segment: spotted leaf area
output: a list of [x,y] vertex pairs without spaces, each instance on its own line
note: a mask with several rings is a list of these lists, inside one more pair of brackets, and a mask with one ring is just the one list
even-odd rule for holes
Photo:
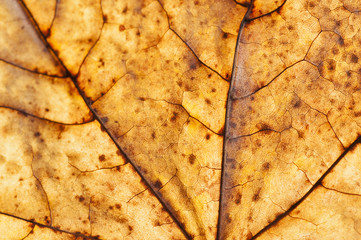
[[[249,20],[242,31],[236,53],[234,76],[230,90],[227,115],[227,124],[221,194],[220,239],[356,239],[360,238],[359,223],[361,217],[356,202],[360,200],[358,194],[358,155],[360,128],[359,104],[361,67],[359,63],[360,52],[357,47],[361,40],[360,29],[360,1],[297,1],[289,0],[284,2],[276,1],[255,1]],[[263,6],[279,4],[275,11],[265,11]]]
[[359,117],[358,100],[360,67],[358,50],[361,21],[358,1],[301,1],[291,0],[285,1],[187,0],[181,1],[159,0],[0,0],[0,239],[198,239],[328,239],[337,232],[339,238],[358,239],[361,232],[359,206]]

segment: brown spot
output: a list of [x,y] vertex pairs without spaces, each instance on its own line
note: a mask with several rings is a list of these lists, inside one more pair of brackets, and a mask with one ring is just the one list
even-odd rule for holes
[[177,112],[173,112],[173,115],[170,120],[173,122],[175,122],[177,118],[178,114]]
[[194,70],[195,68],[196,70],[196,66],[197,67],[195,63],[194,63],[190,65],[190,69]]
[[260,195],[259,197],[260,193],[261,189],[260,189],[253,195],[252,200],[254,201],[258,201],[260,197]]
[[124,25],[119,25],[119,31],[121,32],[125,30],[126,29]]
[[121,154],[120,150],[117,150],[116,153],[118,156],[121,156]]
[[128,225],[128,229],[131,233],[133,229],[133,227],[129,225]]
[[117,209],[121,209],[121,205],[119,204],[115,204],[115,206]]
[[180,81],[178,81],[176,82],[179,87],[182,87],[183,83]]
[[154,184],[155,188],[160,189],[162,186],[162,182],[161,184],[160,180],[156,180],[156,182]]
[[223,39],[227,39],[228,38],[228,34],[224,32],[222,36]]
[[231,128],[235,128],[237,125],[236,123],[232,122],[229,123],[229,124]]
[[356,63],[358,62],[358,57],[354,54],[352,54],[351,58],[351,62]]
[[37,137],[41,136],[41,133],[40,132],[36,132],[35,131],[34,136]]
[[333,48],[332,51],[333,54],[336,55],[339,53],[339,49],[337,48]]
[[50,220],[48,216],[45,216],[44,219],[47,225],[51,224],[50,223]]
[[123,9],[122,13],[126,13],[128,11],[128,7],[127,6]]
[[78,200],[81,202],[82,202],[86,199],[82,196],[78,196]]
[[19,181],[23,181],[23,178],[19,178]]
[[211,101],[207,98],[206,97],[205,101],[209,106],[211,103]]
[[210,73],[209,75],[208,73],[208,78],[211,78],[212,77],[212,73]]
[[151,135],[154,140],[156,137],[155,132],[152,132],[152,135]]
[[109,209],[112,210],[113,208],[113,206],[109,206]]
[[298,134],[299,138],[304,138],[304,132],[298,131]]
[[214,88],[213,87],[211,91],[213,92],[216,92],[216,89]]
[[257,147],[261,147],[262,145],[261,141],[259,140],[261,139],[257,139],[255,143]]
[[103,15],[103,21],[106,22],[107,22],[107,15]]
[[340,37],[337,42],[338,42],[340,46],[344,46],[344,40]]
[[271,129],[269,125],[265,123],[260,123],[256,124],[256,127],[260,130],[270,130]]
[[98,160],[102,162],[103,161],[105,161],[105,155],[103,154],[98,157],[100,159]]
[[108,117],[104,117],[100,119],[105,123],[107,123],[109,121]]
[[45,111],[47,112],[51,111],[47,108],[45,108]]
[[301,101],[297,101],[293,106],[295,108],[299,108],[301,105]]
[[315,7],[315,3],[313,2],[309,2],[309,5],[307,5],[311,8],[314,8]]
[[209,140],[211,136],[209,135],[211,134],[206,134],[205,138],[208,140]]
[[232,221],[232,220],[229,213],[227,213],[225,219],[226,217],[226,221],[229,223],[233,222]]
[[238,206],[241,202],[242,194],[238,192],[235,199],[235,202]]
[[189,163],[193,165],[195,161],[196,157],[195,155],[191,154],[190,153],[188,160],[189,158]]
[[271,163],[267,162],[262,165],[262,169],[266,171],[267,170],[269,170],[270,166],[270,164]]

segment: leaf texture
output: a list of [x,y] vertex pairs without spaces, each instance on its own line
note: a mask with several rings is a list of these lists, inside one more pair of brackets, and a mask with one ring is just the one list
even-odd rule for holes
[[344,0],[231,1],[111,0],[0,0],[0,239],[278,239],[357,239],[361,233],[359,197],[360,115],[359,103],[360,93],[360,2]]

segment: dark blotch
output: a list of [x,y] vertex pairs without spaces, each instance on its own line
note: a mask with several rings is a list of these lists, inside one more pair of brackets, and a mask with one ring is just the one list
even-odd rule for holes
[[105,123],[107,123],[109,121],[108,117],[104,117],[100,119]]
[[299,108],[301,105],[301,101],[297,101],[293,106],[295,107],[293,108]]
[[340,39],[339,37],[338,42],[340,46],[344,46],[344,41],[341,37]]
[[154,186],[158,189],[160,189],[162,187],[162,183],[158,180],[154,183]]
[[235,200],[235,202],[238,206],[241,202],[241,200],[242,196],[241,193],[237,193]]
[[124,25],[119,25],[119,31],[121,32],[125,30],[126,29]]
[[262,169],[265,170],[265,171],[270,169],[270,164],[271,163],[267,162],[262,165]]
[[358,57],[354,54],[352,54],[351,59],[352,64],[353,63],[357,63],[358,61]]
[[228,38],[228,34],[227,33],[223,33],[222,37],[223,39],[227,39]]
[[102,161],[100,162],[105,161],[105,155],[103,154],[99,156],[99,161]]
[[232,220],[229,213],[227,213],[225,219],[226,217],[226,221],[229,223],[233,222],[232,221]]
[[86,199],[82,196],[79,196],[78,199],[81,203],[82,202]]
[[193,165],[196,159],[196,156],[192,154],[188,156],[190,157],[187,159],[189,159],[189,163]]
[[177,112],[173,112],[173,115],[170,120],[173,122],[175,122],[177,118],[178,114]]
[[205,138],[208,140],[209,140],[211,136],[209,135],[211,134],[206,134]]
[[254,201],[258,201],[260,197],[259,194],[260,196],[260,189],[253,195],[252,200]]
[[35,131],[34,136],[37,137],[41,136],[41,133],[40,132],[36,132]]

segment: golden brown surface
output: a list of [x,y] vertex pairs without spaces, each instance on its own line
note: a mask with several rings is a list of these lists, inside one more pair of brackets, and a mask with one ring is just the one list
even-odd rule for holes
[[360,190],[360,141],[361,128],[360,59],[361,27],[360,2],[343,0],[256,0],[248,1],[226,0],[75,0],[0,0],[0,239],[219,239],[358,239],[361,233]]
[[[358,60],[361,55],[357,46],[360,41],[359,26],[360,16],[349,2],[335,1],[302,1],[288,0],[277,10],[258,18],[257,13],[264,14],[263,8],[271,1],[265,1],[259,10],[256,0],[251,16],[252,20],[245,25],[238,47],[234,82],[231,87],[231,96],[229,104],[228,126],[222,191],[221,239],[264,239],[329,239],[333,233],[332,228],[342,228],[335,239],[343,239],[346,232],[350,235],[344,239],[358,239],[357,234],[348,230],[349,221],[361,219],[359,213],[339,215],[318,228],[323,219],[330,218],[333,212],[337,214],[357,208],[352,206],[357,200],[356,196],[341,196],[339,192],[331,192],[322,188],[321,180],[326,176],[325,181],[338,180],[330,170],[344,162],[343,155],[356,140],[360,133],[359,126],[360,65]],[[356,174],[354,169],[347,171],[339,171],[339,178],[350,179]]]

